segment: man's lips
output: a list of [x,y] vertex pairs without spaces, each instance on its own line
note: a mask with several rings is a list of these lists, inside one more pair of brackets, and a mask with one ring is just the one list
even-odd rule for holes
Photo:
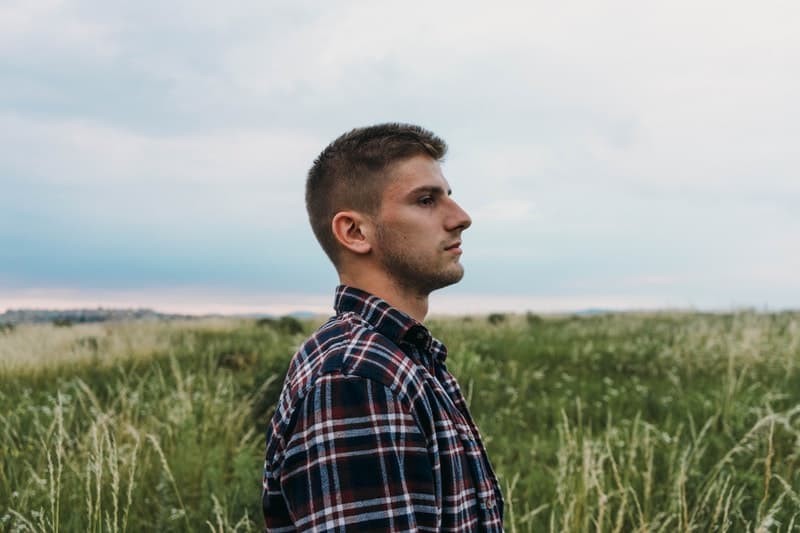
[[458,241],[446,247],[445,246],[445,250],[450,251],[456,253],[462,253],[461,247],[462,241]]

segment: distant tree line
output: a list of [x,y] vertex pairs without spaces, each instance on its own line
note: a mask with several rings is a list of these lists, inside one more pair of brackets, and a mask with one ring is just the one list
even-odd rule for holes
[[0,314],[0,324],[43,323],[52,323],[58,326],[67,326],[79,323],[90,323],[95,322],[152,319],[166,319],[191,318],[187,315],[171,314],[160,313],[149,309],[111,309],[97,308],[91,309],[53,310],[41,309],[27,309],[9,310],[4,313]]

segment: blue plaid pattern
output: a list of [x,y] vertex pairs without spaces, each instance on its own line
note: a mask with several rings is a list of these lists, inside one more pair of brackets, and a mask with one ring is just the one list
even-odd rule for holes
[[480,436],[454,377],[445,369],[446,349],[423,325],[377,297],[352,287],[339,286],[336,291],[336,314],[302,345],[290,363],[278,406],[268,428],[262,499],[266,530],[277,532],[310,531],[502,531],[503,499]]

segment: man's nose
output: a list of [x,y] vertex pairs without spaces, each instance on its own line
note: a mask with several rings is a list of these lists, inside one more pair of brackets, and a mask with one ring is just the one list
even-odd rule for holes
[[460,228],[462,231],[471,226],[472,222],[471,218],[457,202],[451,200],[452,204],[452,212],[448,220],[448,230],[452,230]]

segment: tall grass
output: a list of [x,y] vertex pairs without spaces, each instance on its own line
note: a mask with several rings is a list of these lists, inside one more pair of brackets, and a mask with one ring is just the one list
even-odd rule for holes
[[[742,314],[635,314],[535,319],[521,316],[433,320],[430,326],[449,347],[448,367],[460,380],[506,494],[506,526],[509,531],[754,531],[800,531],[800,314]],[[0,334],[0,525],[3,531],[261,531],[259,499],[264,427],[271,414],[289,358],[303,337],[270,325],[233,321],[110,324],[67,327],[25,326]]]
[[510,501],[508,529],[520,531],[800,531],[800,417],[800,315],[743,313],[728,315],[674,314],[611,315],[587,318],[571,317],[536,322],[515,317],[475,335],[475,322],[437,322],[440,335],[449,339],[451,368],[465,388]]
[[[191,331],[162,324],[156,334],[168,337],[162,352],[123,352],[47,367],[37,367],[21,364],[0,376],[0,446],[4,462],[0,475],[1,522],[4,529],[23,531],[183,531],[208,529],[208,519],[220,530],[257,531],[260,520],[257,510],[263,443],[258,425],[265,422],[264,406],[274,402],[279,388],[278,378],[296,341],[267,330],[238,325],[234,328],[205,326]],[[225,364],[229,355],[242,356],[241,366],[233,369]]]

